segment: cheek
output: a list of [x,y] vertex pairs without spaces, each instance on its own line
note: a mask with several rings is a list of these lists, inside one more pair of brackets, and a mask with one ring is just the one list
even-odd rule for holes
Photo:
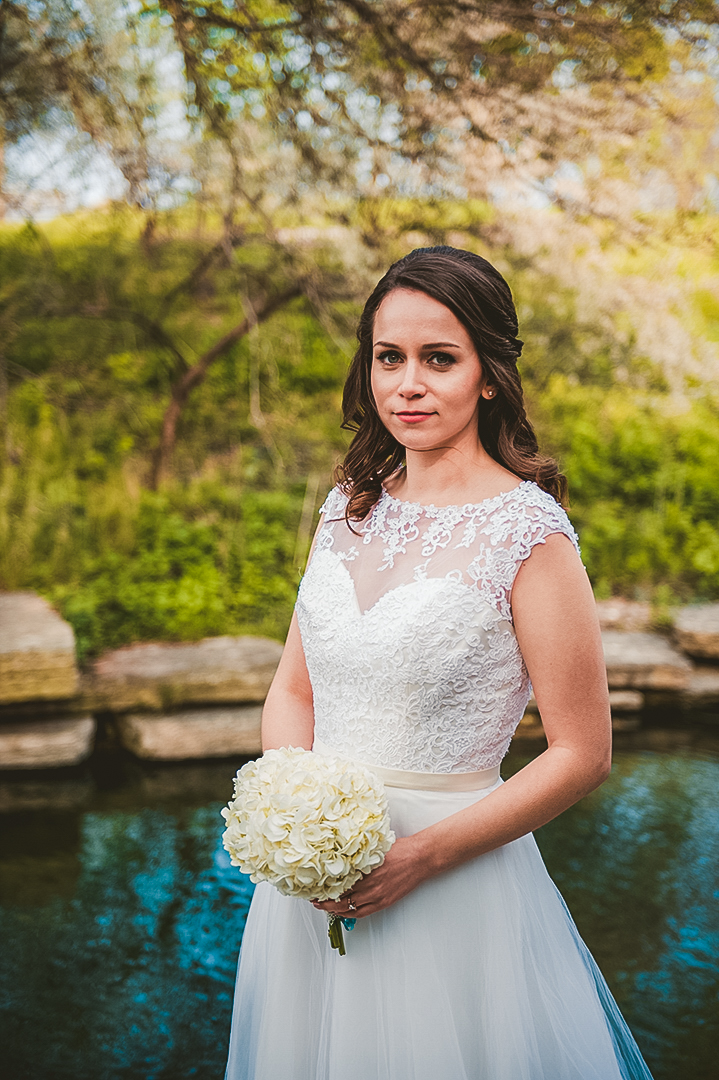
[[472,375],[456,381],[451,389],[452,404],[462,413],[470,414],[475,411],[480,397],[481,387],[481,376]]

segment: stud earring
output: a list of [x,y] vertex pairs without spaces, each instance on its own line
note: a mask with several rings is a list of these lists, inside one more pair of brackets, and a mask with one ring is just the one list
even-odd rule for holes
[[490,398],[494,396],[496,390],[490,389],[487,391],[487,396]]

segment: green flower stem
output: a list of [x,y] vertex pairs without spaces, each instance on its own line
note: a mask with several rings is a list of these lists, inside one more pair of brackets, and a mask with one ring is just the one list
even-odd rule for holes
[[328,934],[331,946],[339,951],[341,956],[346,954],[341,917],[336,915],[329,915],[328,920]]

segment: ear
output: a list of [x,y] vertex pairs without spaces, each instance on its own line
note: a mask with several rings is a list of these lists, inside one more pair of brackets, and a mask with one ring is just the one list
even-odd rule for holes
[[487,400],[490,400],[496,397],[496,388],[490,385],[486,385],[481,392],[481,397]]

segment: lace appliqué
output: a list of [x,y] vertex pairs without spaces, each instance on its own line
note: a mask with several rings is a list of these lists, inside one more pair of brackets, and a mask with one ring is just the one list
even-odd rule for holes
[[[411,551],[420,553],[424,561],[413,565],[413,578],[419,580],[431,575],[430,561],[437,552],[449,548],[474,550],[474,558],[462,565],[460,571],[504,617],[512,618],[510,601],[511,589],[519,567],[538,543],[544,543],[548,535],[559,533],[566,535],[580,553],[578,537],[562,507],[547,493],[531,482],[525,481],[512,490],[477,504],[444,507],[426,506],[401,501],[384,492],[367,520],[353,525],[366,546],[377,540],[382,546],[381,562],[375,567],[378,572],[393,568],[397,559]],[[334,527],[339,522],[346,529],[344,514],[347,498],[336,486],[329,494],[320,511],[327,519],[318,539],[318,547],[337,549]],[[454,575],[457,570],[450,570],[440,576]],[[357,558],[356,546],[351,557]]]

